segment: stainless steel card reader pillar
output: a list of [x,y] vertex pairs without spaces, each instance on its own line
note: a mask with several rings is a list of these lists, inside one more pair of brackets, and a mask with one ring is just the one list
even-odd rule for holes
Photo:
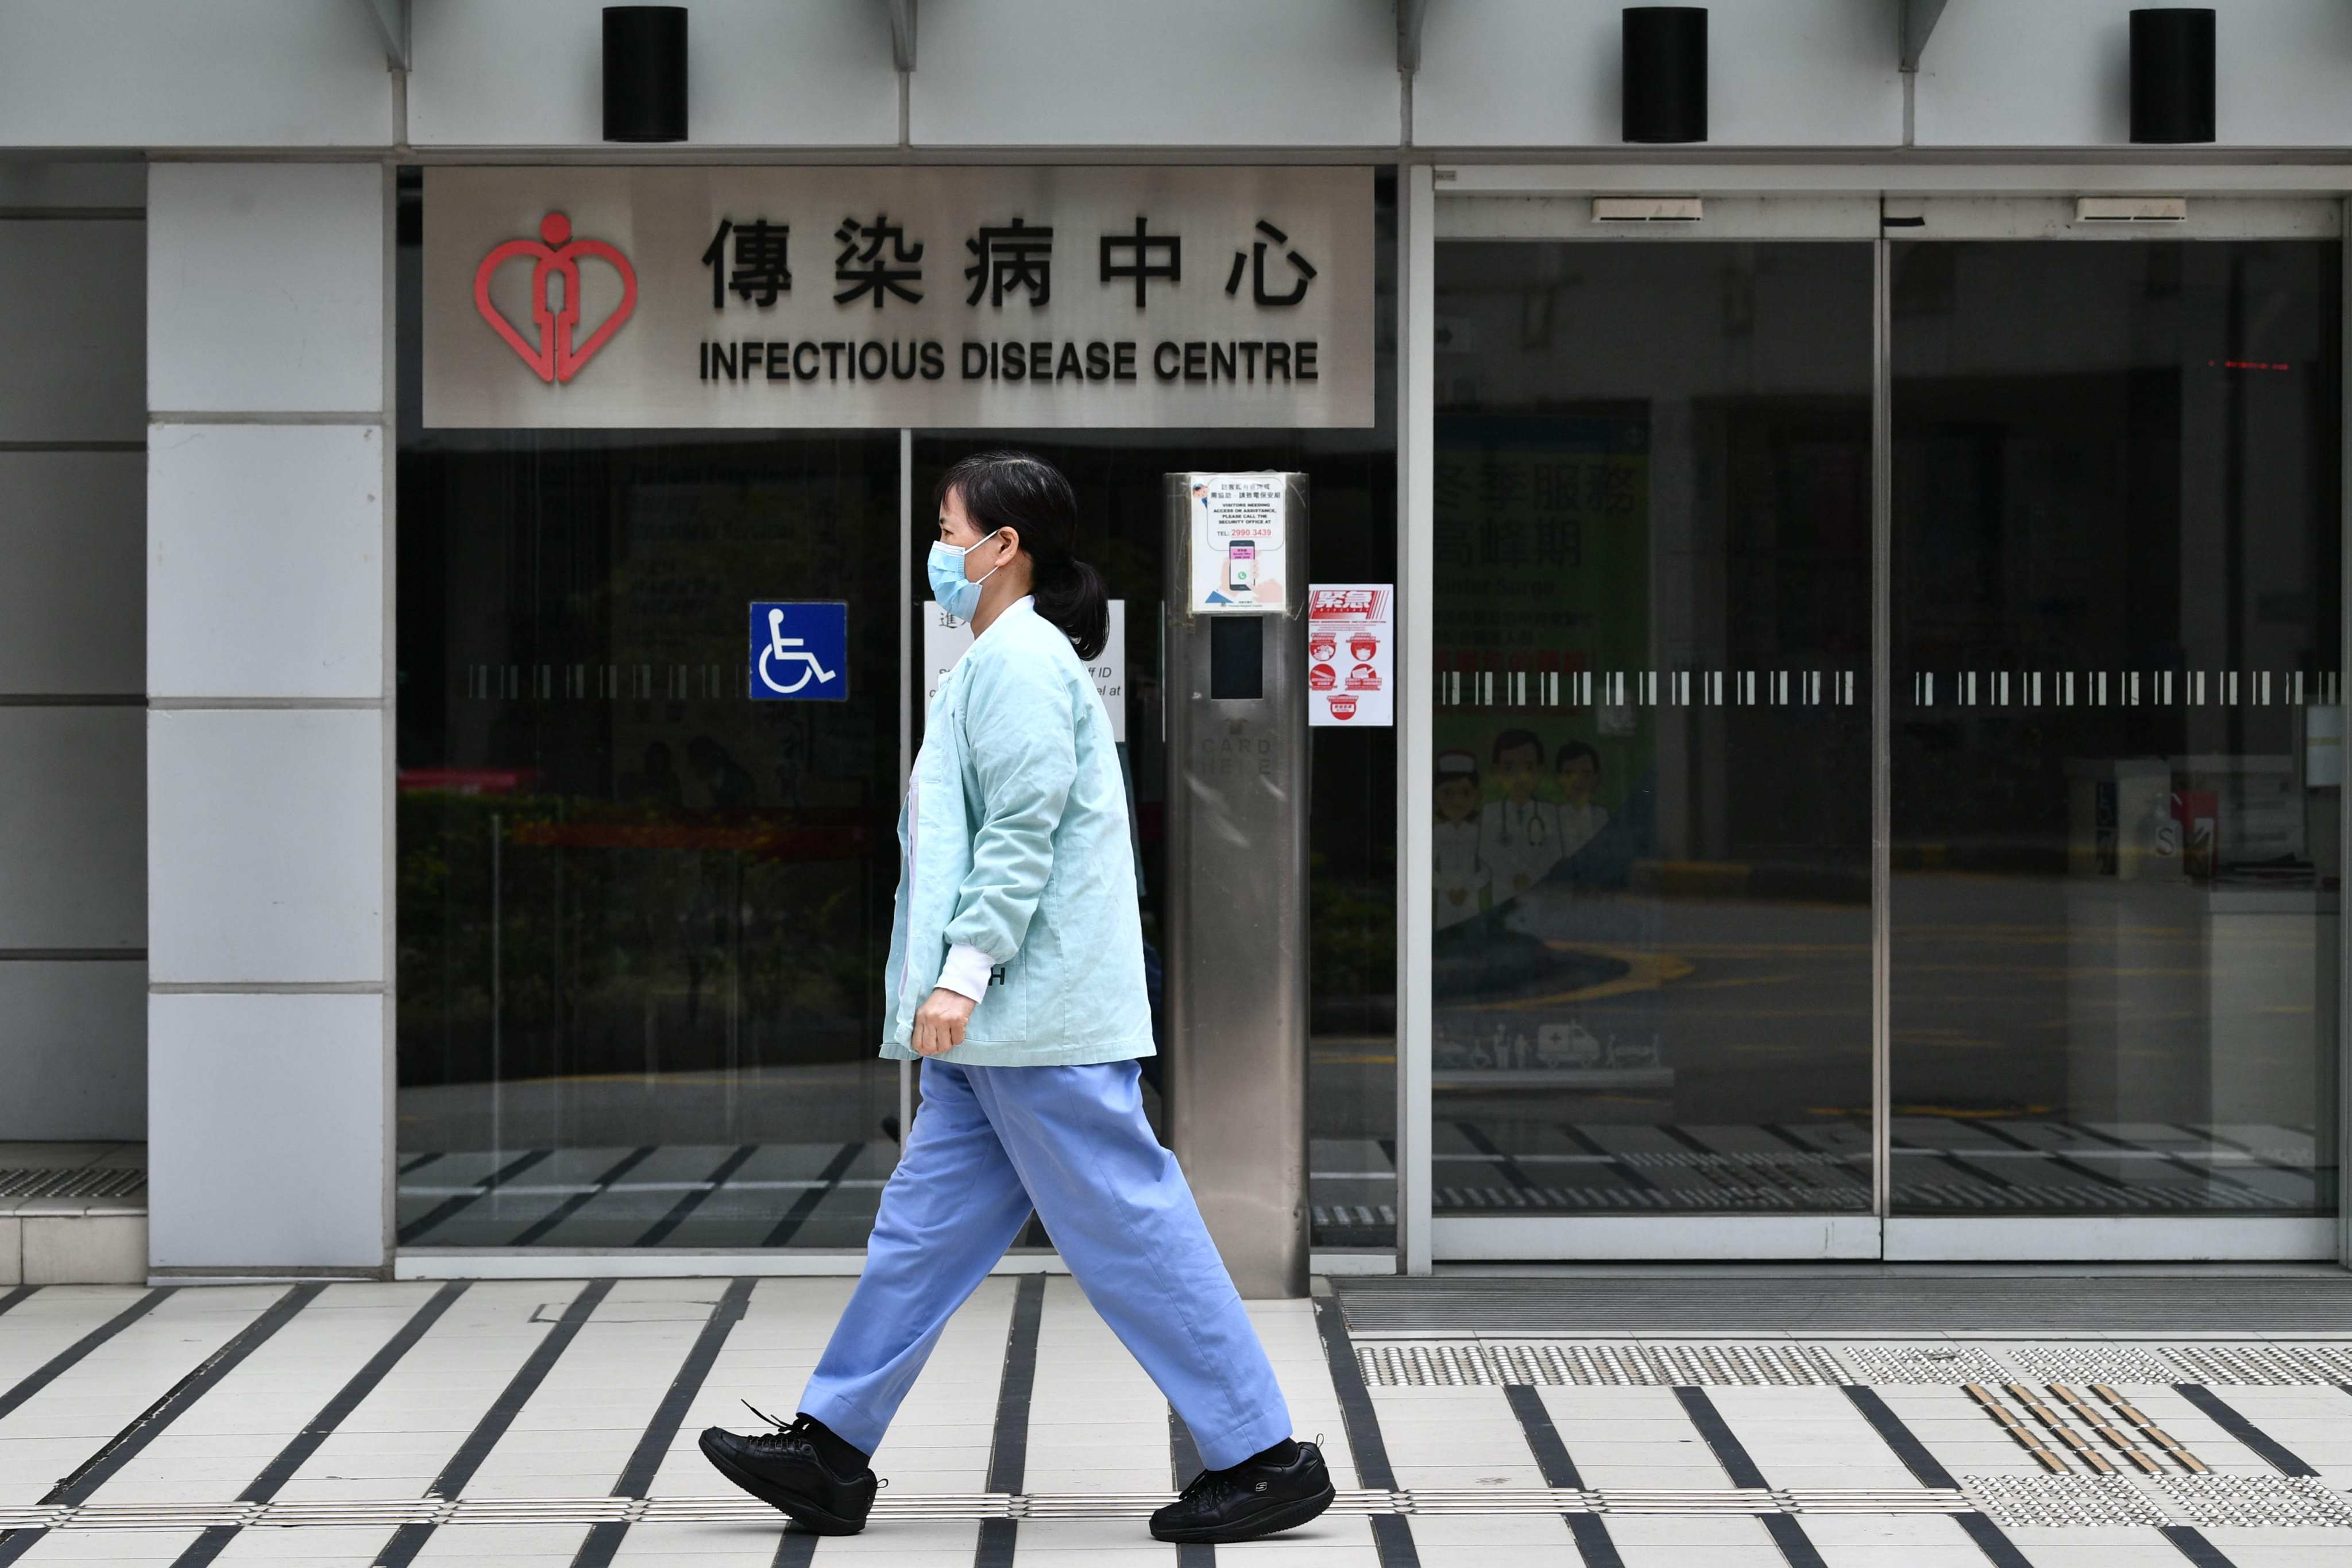
[[1308,727],[1306,640],[1307,484],[1303,473],[1168,474],[1163,715],[1168,764],[1164,1005],[1171,1142],[1242,1297],[1305,1297],[1309,1287],[1306,1086],[1308,1000],[1307,846]]

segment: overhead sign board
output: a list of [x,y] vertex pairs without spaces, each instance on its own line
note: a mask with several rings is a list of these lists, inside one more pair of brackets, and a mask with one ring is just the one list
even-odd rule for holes
[[437,427],[1364,426],[1373,424],[1372,174],[1368,168],[430,167],[424,175],[423,421]]

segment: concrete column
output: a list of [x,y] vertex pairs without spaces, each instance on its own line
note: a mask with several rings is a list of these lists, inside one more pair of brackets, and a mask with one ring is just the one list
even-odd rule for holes
[[150,172],[147,363],[149,425],[147,603],[151,1267],[157,1277],[379,1272],[390,1265],[391,677],[390,170],[374,163],[264,164],[158,163]]

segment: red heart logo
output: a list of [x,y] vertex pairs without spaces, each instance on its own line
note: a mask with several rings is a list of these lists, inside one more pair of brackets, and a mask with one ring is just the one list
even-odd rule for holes
[[[573,239],[567,216],[552,211],[541,222],[541,239],[510,240],[495,247],[478,268],[473,293],[478,313],[545,383],[568,383],[634,313],[638,284],[633,267],[619,250],[604,241]],[[584,257],[604,260],[614,268],[623,281],[623,297],[618,306],[584,343],[574,346],[573,339],[579,321],[581,282],[578,260]],[[531,290],[536,342],[528,341],[491,301],[489,289],[493,274],[508,260],[525,256],[535,258]],[[562,279],[562,308],[550,308],[550,276]]]

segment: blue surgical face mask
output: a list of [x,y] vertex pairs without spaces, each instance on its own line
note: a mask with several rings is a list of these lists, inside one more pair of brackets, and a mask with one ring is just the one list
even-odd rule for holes
[[985,538],[971,546],[959,548],[939,541],[931,544],[927,563],[928,579],[937,605],[950,616],[968,622],[979,605],[983,583],[1003,566],[1003,561],[978,579],[966,578],[963,563],[969,550],[987,542]]

